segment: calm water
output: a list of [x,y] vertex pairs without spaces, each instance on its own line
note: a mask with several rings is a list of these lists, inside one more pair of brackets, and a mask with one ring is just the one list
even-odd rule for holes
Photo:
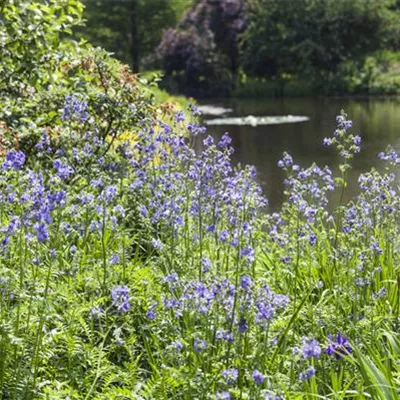
[[377,153],[385,149],[388,144],[392,144],[396,149],[400,150],[400,99],[383,99],[377,98],[357,99],[335,98],[286,98],[281,99],[208,101],[211,104],[232,108],[233,112],[228,116],[244,116],[251,115],[258,116],[281,115],[304,115],[310,117],[309,121],[300,123],[252,127],[248,126],[208,126],[209,132],[218,139],[226,130],[231,134],[235,151],[234,160],[239,163],[256,165],[259,175],[259,179],[273,209],[278,208],[283,201],[283,184],[284,174],[276,165],[284,150],[293,156],[295,162],[303,167],[309,166],[314,161],[321,166],[328,165],[335,171],[338,165],[338,158],[332,150],[327,150],[322,144],[323,138],[331,135],[335,129],[335,117],[343,109],[347,112],[349,119],[354,121],[353,133],[360,134],[363,140],[361,153],[356,156],[349,178],[349,186],[347,192],[347,200],[357,194],[357,177],[362,172],[368,171],[371,167],[382,168],[382,164],[377,158]]

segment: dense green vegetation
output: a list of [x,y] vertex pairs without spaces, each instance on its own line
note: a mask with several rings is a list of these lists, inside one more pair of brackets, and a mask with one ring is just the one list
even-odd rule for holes
[[84,16],[86,20],[85,28],[79,30],[79,36],[88,39],[93,45],[101,47],[113,52],[117,58],[129,65],[133,65],[133,70],[138,71],[148,57],[151,62],[151,56],[161,39],[163,30],[169,27],[174,27],[182,16],[187,6],[191,4],[191,0],[115,0],[111,1],[87,0],[83,2],[85,9]]
[[[341,160],[338,177],[327,167],[300,168],[286,152],[279,163],[286,176],[286,199],[279,213],[270,213],[252,166],[233,166],[231,140],[227,133],[217,143],[199,123],[197,107],[172,112],[166,104],[157,105],[149,87],[104,51],[70,40],[69,33],[81,22],[82,4],[76,0],[7,0],[0,9],[0,145],[0,398],[5,400],[68,399],[178,399],[390,399],[398,398],[400,382],[400,299],[399,247],[400,189],[396,179],[400,156],[390,148],[379,156],[388,168],[381,174],[374,170],[359,177],[360,195],[347,204],[343,200],[353,156],[360,151],[361,141],[344,112],[337,117],[337,130],[323,144],[336,150]],[[339,191],[339,204],[332,204],[329,193]]]
[[[345,93],[368,94],[397,94],[399,90],[399,52],[400,8],[397,0],[309,0],[287,1],[263,0],[218,0],[176,1],[160,3],[164,5],[148,9],[138,1],[138,29],[143,34],[136,41],[148,57],[141,64],[146,68],[161,68],[166,76],[162,84],[171,90],[197,95],[224,94],[230,93],[238,96],[256,94],[272,95],[287,94],[341,94]],[[96,2],[89,2],[86,14],[91,28],[87,31],[88,36],[103,43],[105,47],[116,52],[123,59],[128,61],[130,53],[126,39],[128,10],[135,1],[129,1],[122,4],[105,2],[101,6],[102,17],[98,16],[99,8],[95,6]],[[156,23],[157,29],[147,29]]]
[[[318,92],[342,92],[349,89],[349,83],[346,79],[360,79],[358,90],[368,90],[372,76],[361,77],[366,72],[365,57],[371,56],[379,62],[378,56],[372,54],[383,49],[398,50],[399,12],[394,1],[390,0],[375,1],[355,0],[341,0],[333,2],[328,0],[306,0],[277,2],[270,0],[256,0],[250,8],[249,25],[243,37],[243,45],[242,62],[244,71],[250,76],[269,77],[281,80],[293,76],[311,80],[312,84]],[[362,84],[368,85],[363,89]]]

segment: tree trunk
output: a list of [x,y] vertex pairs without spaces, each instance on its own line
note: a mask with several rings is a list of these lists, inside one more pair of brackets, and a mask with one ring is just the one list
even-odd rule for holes
[[140,50],[139,46],[140,46],[139,36],[138,23],[138,0],[131,0],[131,5],[132,3],[131,10],[131,53],[132,67],[132,71],[136,73],[139,72]]

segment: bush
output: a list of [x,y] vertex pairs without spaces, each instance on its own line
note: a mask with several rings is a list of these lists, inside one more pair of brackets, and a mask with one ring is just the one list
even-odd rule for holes
[[170,88],[174,87],[184,93],[197,96],[212,95],[225,95],[229,93],[239,73],[239,35],[246,28],[245,15],[245,3],[240,0],[231,0],[215,1],[203,0],[196,3],[189,9],[176,29],[171,28],[165,31],[162,39],[156,51],[156,56],[167,77],[163,84]]
[[153,114],[153,102],[151,92],[142,89],[127,67],[113,59],[103,50],[62,38],[72,32],[73,27],[81,22],[82,5],[76,0],[52,1],[17,1],[9,0],[2,11],[1,41],[2,51],[0,70],[2,78],[0,84],[0,108],[1,134],[5,146],[16,143],[25,151],[30,153],[36,140],[45,130],[50,135],[57,135],[59,130],[68,138],[71,133],[59,128],[65,127],[61,111],[67,96],[72,96],[85,105],[90,116],[81,127],[74,126],[81,134],[89,127],[98,129],[102,137],[110,136],[116,138],[134,123]]

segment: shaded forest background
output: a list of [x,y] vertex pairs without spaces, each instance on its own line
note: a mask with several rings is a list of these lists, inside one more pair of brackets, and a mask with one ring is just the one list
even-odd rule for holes
[[147,71],[158,71],[163,74],[162,85],[170,91],[196,96],[225,95],[249,96],[266,95],[341,94],[398,94],[400,90],[400,0],[171,0],[85,0],[87,25],[76,34],[114,53],[117,58],[130,65],[134,71],[149,75]]

